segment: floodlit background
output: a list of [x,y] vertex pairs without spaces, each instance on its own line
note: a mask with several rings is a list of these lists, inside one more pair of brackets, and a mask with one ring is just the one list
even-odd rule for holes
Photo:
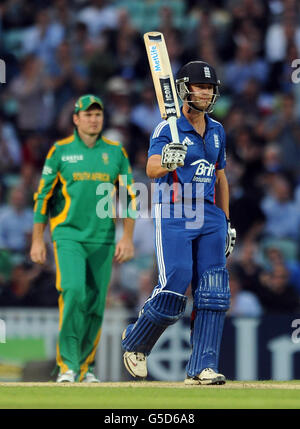
[[[0,380],[49,380],[54,364],[58,320],[54,262],[49,232],[47,236],[49,258],[47,265],[40,267],[31,263],[29,257],[32,223],[33,194],[36,190],[45,156],[54,141],[72,134],[72,112],[76,98],[85,93],[93,93],[103,98],[105,109],[105,134],[109,139],[121,141],[129,154],[135,180],[150,186],[145,170],[150,133],[160,120],[142,36],[145,31],[160,31],[164,33],[174,74],[186,62],[200,58],[215,67],[222,84],[213,117],[223,123],[227,134],[227,174],[231,193],[230,204],[231,220],[238,233],[236,248],[228,260],[232,300],[225,326],[220,367],[230,379],[285,379],[300,378],[299,343],[293,334],[299,314],[300,294],[300,84],[292,76],[299,77],[291,62],[300,57],[300,5],[296,0],[143,0],[87,1],[7,0],[0,4],[0,58],[4,61],[6,82],[0,85],[0,317],[4,322],[6,343],[0,343]],[[137,220],[135,234],[136,258],[121,266],[114,266],[101,342],[97,356],[97,373],[103,381],[126,379],[121,360],[120,335],[129,318],[134,317],[155,284],[157,273],[154,254],[153,224],[150,218]],[[184,320],[168,330],[157,345],[149,361],[150,378],[181,381],[189,351],[189,320],[191,301]]]

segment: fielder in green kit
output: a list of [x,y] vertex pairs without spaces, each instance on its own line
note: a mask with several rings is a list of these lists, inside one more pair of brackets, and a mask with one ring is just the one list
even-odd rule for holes
[[[120,143],[111,141],[102,136],[103,118],[103,105],[101,99],[92,95],[84,95],[76,102],[73,118],[75,126],[73,135],[57,142],[51,147],[46,158],[38,190],[35,196],[34,219],[31,252],[32,262],[43,264],[46,260],[46,250],[44,238],[44,230],[49,219],[56,265],[56,286],[59,292],[59,334],[57,346],[57,364],[61,370],[56,381],[60,382],[72,381],[99,382],[93,373],[95,354],[100,337],[107,292],[111,274],[113,259],[122,264],[134,256],[133,237],[135,200],[131,187],[133,181],[127,153]],[[102,185],[108,185],[114,190],[110,193],[112,198],[117,184],[126,188],[127,204],[123,218],[123,235],[119,242],[115,245],[115,215],[102,217],[103,209],[101,205]]]

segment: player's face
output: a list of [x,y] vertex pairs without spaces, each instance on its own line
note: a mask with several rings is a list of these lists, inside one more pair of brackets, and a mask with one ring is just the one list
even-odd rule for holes
[[78,131],[82,133],[87,135],[92,136],[98,135],[101,131],[103,126],[103,110],[96,108],[92,108],[85,111],[81,111],[74,115],[74,122],[77,127]]
[[197,103],[197,105],[201,108],[207,108],[211,102],[212,101],[212,97],[214,93],[214,86],[211,84],[204,84],[198,83],[200,84],[190,84],[190,88],[189,89],[192,94],[191,95],[191,99],[192,101]]

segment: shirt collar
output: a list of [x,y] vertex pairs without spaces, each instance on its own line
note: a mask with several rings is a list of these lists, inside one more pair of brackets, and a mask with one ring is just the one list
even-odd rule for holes
[[[191,131],[195,131],[195,129],[193,127],[183,114],[182,111],[182,107],[181,109],[181,115],[179,119],[177,120],[177,124],[180,130],[184,132]],[[211,129],[209,128],[214,128],[218,126],[218,123],[210,118],[208,114],[206,113],[205,112],[206,126],[206,130]]]
[[[82,140],[80,136],[79,135],[77,128],[75,126],[74,131],[74,135],[77,140],[86,147],[88,147]],[[98,137],[94,146],[94,147],[99,145],[101,141],[102,137],[102,131],[98,136]]]

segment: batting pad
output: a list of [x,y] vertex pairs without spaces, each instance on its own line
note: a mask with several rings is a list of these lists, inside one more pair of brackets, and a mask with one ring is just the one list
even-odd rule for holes
[[218,367],[220,348],[223,330],[225,315],[225,311],[198,310],[195,318],[192,336],[192,353],[186,368],[188,376],[194,376],[199,375],[202,370],[206,368],[211,368],[218,373]]
[[220,267],[205,272],[200,279],[199,285],[195,292],[194,308],[196,312],[191,336],[192,354],[187,365],[187,375],[192,376],[199,375],[202,370],[206,368],[211,368],[218,373],[219,355],[224,323],[226,312],[230,305],[230,299],[229,276],[226,268]]
[[132,351],[144,353],[145,355],[149,355],[153,347],[161,335],[167,327],[177,322],[184,314],[187,298],[186,296],[175,294],[171,292],[162,291],[144,305],[143,309],[138,319],[132,329],[128,333],[122,343],[123,348],[128,351]]
[[199,285],[195,292],[194,303],[194,307],[197,309],[207,309],[212,310],[227,311],[230,305],[230,299],[229,276],[227,269],[223,267],[217,267],[204,272],[200,280]]

